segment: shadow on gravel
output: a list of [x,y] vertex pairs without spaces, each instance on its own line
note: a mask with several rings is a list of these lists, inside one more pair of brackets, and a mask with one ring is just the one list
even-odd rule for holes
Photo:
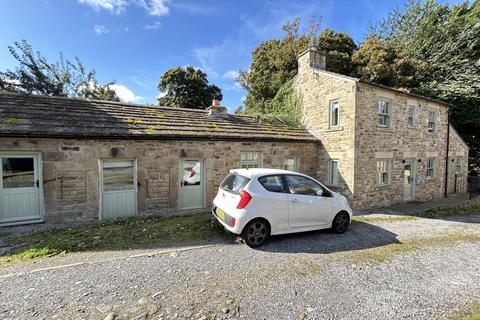
[[272,236],[267,243],[257,249],[260,251],[290,253],[311,253],[326,254],[347,251],[360,250],[401,243],[397,238],[397,234],[391,232],[377,226],[368,223],[353,221],[348,230],[345,234],[336,234],[328,230],[315,231],[276,236]]

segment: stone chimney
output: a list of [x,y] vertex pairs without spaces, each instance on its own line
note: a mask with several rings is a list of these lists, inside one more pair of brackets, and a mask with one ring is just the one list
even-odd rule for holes
[[314,69],[319,70],[326,70],[326,58],[321,52],[316,49],[312,47],[302,53],[298,57],[298,71],[299,73],[303,71]]
[[226,112],[226,108],[221,106],[220,101],[221,100],[215,99],[212,100],[212,105],[206,109],[209,113],[209,115],[220,114],[225,114]]

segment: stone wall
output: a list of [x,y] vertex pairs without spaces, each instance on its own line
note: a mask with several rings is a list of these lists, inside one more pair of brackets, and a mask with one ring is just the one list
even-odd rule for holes
[[[394,91],[363,83],[359,83],[357,94],[357,127],[356,138],[358,145],[357,152],[355,183],[362,186],[363,192],[356,197],[355,205],[362,208],[386,206],[404,201],[404,160],[410,159],[414,161],[416,168],[415,200],[425,201],[443,196],[444,190],[447,129],[447,105],[420,98],[416,98],[401,92]],[[377,104],[380,99],[386,99],[392,102],[392,125],[389,129],[378,127]],[[391,183],[384,187],[376,186],[377,174],[376,159],[391,159]],[[428,110],[437,110],[436,129],[435,133],[428,132],[427,124]],[[427,161],[430,157],[435,159],[435,173],[433,179],[427,179]],[[414,127],[408,127],[408,106],[415,106]]]
[[219,184],[230,169],[240,167],[240,151],[259,151],[263,153],[263,167],[281,168],[284,156],[296,156],[299,160],[299,171],[313,176],[316,171],[316,143],[289,142],[251,142],[229,141],[146,141],[124,140],[89,140],[55,139],[0,138],[0,151],[16,152],[21,151],[41,152],[43,165],[44,210],[46,222],[81,220],[97,220],[99,211],[99,173],[100,159],[122,158],[137,159],[138,199],[138,213],[142,215],[178,213],[179,165],[179,158],[204,159],[206,180],[206,205],[210,206]]
[[[299,69],[294,83],[295,89],[302,99],[303,109],[303,122],[308,130],[320,139],[322,145],[318,149],[316,176],[324,183],[334,190],[343,193],[352,203],[354,191],[355,131],[355,81],[333,74],[311,68],[309,64],[309,53],[307,52],[299,57]],[[339,186],[331,186],[328,182],[328,164],[331,159],[339,159]],[[331,100],[339,100],[339,125],[335,127],[330,127],[330,110],[329,105]]]
[[[468,163],[469,151],[468,147],[453,127],[451,127],[450,134],[449,164],[448,192],[467,192],[468,174]],[[457,173],[457,160],[460,160],[460,171],[461,172]]]

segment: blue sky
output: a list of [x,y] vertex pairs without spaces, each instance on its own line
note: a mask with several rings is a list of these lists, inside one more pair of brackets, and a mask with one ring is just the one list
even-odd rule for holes
[[159,94],[157,87],[161,75],[172,67],[192,65],[205,71],[210,82],[220,87],[224,96],[222,104],[232,110],[241,104],[246,92],[235,84],[234,80],[238,70],[248,68],[251,61],[251,51],[264,40],[282,36],[281,25],[297,17],[302,18],[305,28],[312,17],[322,17],[321,29],[328,28],[348,32],[358,44],[363,39],[368,25],[379,20],[394,8],[403,7],[405,0],[351,0],[284,1],[224,0],[62,0],[0,0],[0,70],[16,67],[16,62],[8,51],[7,46],[18,40],[25,39],[50,60],[56,60],[60,51],[68,60],[77,57],[90,69],[95,69],[100,82],[116,81],[119,96],[125,100],[140,103],[156,103],[156,98]]

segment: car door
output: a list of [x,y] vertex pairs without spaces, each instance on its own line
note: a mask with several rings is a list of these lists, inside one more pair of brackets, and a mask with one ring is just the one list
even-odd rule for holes
[[301,228],[313,226],[324,226],[331,222],[332,206],[330,194],[318,183],[306,177],[297,175],[285,175],[286,182],[289,192],[289,226],[292,228]]

